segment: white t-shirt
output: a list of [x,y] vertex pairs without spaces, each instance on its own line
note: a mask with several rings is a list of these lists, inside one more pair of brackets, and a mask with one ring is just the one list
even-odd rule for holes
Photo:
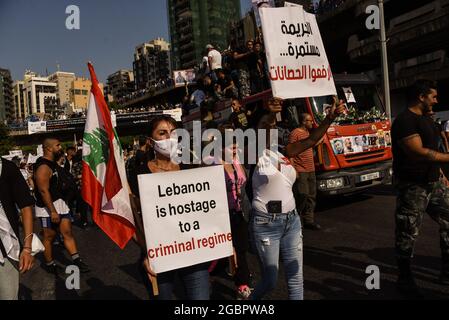
[[[54,200],[53,204],[56,210],[59,215],[64,215],[70,213],[70,209],[66,203],[63,199],[59,199],[55,201]],[[36,217],[41,217],[43,218],[50,217],[50,211],[46,208],[47,207],[43,208],[37,206],[36,205],[35,210]]]
[[[252,206],[256,210],[264,213],[268,213],[267,204],[270,201],[282,201],[282,213],[287,213],[294,210],[296,206],[294,195],[292,189],[297,177],[295,169],[287,158],[279,152],[275,153],[269,150],[265,150],[259,159],[258,164],[252,176],[253,198]],[[280,172],[277,168],[278,163],[280,164]]]
[[211,58],[211,67],[212,71],[223,68],[222,67],[222,57],[220,53],[217,50],[213,49],[208,54],[208,58]]

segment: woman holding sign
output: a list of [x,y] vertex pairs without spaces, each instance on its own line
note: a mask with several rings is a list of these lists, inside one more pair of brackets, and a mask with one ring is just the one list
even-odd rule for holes
[[[158,116],[149,123],[151,144],[155,154],[155,158],[137,169],[137,174],[147,174],[182,170],[180,165],[174,163],[170,160],[170,156],[177,151],[178,143],[177,139],[172,139],[171,134],[176,128],[176,121],[169,116]],[[177,274],[183,283],[187,300],[209,300],[209,281],[208,264],[206,263],[157,274],[157,282],[159,291],[158,299],[165,300],[171,300],[173,296],[174,281]],[[135,216],[135,219],[140,225],[138,232],[137,240],[143,251],[143,262],[145,270],[152,276],[156,276],[151,269],[146,252],[146,244],[142,226],[142,216]]]
[[245,185],[247,180],[245,168],[240,162],[238,156],[238,145],[232,142],[228,144],[226,143],[225,134],[222,134],[222,155],[221,164],[224,166],[227,195],[230,217],[233,246],[236,254],[237,266],[234,276],[234,281],[236,288],[236,294],[237,300],[247,300],[251,294],[251,290],[249,286],[250,280],[250,272],[247,259],[247,253],[249,248],[248,243],[248,223],[246,218],[248,214],[250,204],[245,196]]
[[[292,188],[296,178],[296,172],[288,158],[271,147],[277,145],[276,141],[271,141],[269,130],[276,128],[276,113],[283,111],[280,99],[273,98],[269,102],[267,112],[261,116],[257,122],[257,130],[267,130],[266,148],[259,159],[257,165],[252,168],[251,173],[252,209],[253,207],[250,223],[250,236],[259,259],[262,273],[262,278],[257,285],[250,298],[256,300],[261,298],[276,287],[279,267],[280,254],[284,265],[290,300],[303,300],[304,296],[303,289],[303,262],[301,222],[296,208],[295,199]],[[292,157],[314,146],[324,135],[334,119],[343,111],[344,107],[341,103],[338,107],[336,98],[329,114],[319,127],[312,132],[309,138],[290,144],[286,147],[287,157]]]

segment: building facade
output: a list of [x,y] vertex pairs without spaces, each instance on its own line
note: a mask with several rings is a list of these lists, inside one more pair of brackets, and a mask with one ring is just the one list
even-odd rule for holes
[[28,110],[26,107],[25,101],[24,86],[24,81],[15,81],[13,84],[14,107],[14,118],[17,120],[24,120],[28,115]]
[[71,97],[70,101],[72,106],[72,111],[77,112],[81,112],[87,109],[89,100],[89,95],[91,87],[91,81],[85,78],[75,78],[72,84],[70,92]]
[[205,46],[210,43],[214,45],[219,51],[225,50],[229,44],[228,42],[231,23],[240,20],[241,13],[240,0],[167,0],[168,17],[170,33],[170,39],[172,47],[172,68],[175,70],[192,68],[200,63],[205,51]]
[[[92,84],[90,80],[86,78],[78,77],[72,82],[72,85],[70,91],[70,105],[71,109],[68,110],[69,113],[78,112],[83,112],[87,110],[89,103],[90,93]],[[103,92],[105,86],[101,83],[99,83],[100,90]]]
[[24,99],[26,111],[28,115],[34,114],[43,116],[46,114],[50,114],[57,117],[57,113],[63,113],[63,110],[54,110],[59,108],[57,100],[57,84],[49,81],[48,77],[42,77],[32,72],[28,71],[25,74],[24,79],[23,90],[25,99]]
[[122,69],[112,74],[107,77],[107,84],[105,88],[105,95],[109,102],[115,101],[127,95],[132,93],[134,90],[134,76],[133,71],[129,70]]
[[3,124],[4,122],[14,120],[14,105],[12,85],[13,84],[11,74],[9,70],[0,68],[0,120]]
[[139,90],[148,88],[152,85],[156,84],[159,80],[165,80],[171,75],[170,58],[170,44],[162,38],[158,38],[146,43],[142,44],[135,49],[133,67],[133,71],[135,82],[135,89]]
[[56,95],[61,107],[67,108],[70,104],[71,100],[71,91],[73,83],[75,79],[75,73],[63,72],[58,71],[48,77],[49,81],[53,82],[57,84],[57,88]]
[[[449,30],[449,0],[419,0],[398,2],[398,1],[385,1],[385,22],[386,26],[390,83],[392,116],[394,117],[407,106],[406,93],[407,89],[419,78],[425,78],[438,81],[440,86],[439,95],[440,104],[435,111],[441,111],[449,106],[449,94],[446,89],[449,85],[449,38],[447,34]],[[318,20],[326,50],[334,73],[348,72],[353,73],[363,72],[378,78],[380,84],[382,79],[380,43],[379,38],[379,30],[370,30],[365,26],[368,16],[365,12],[367,6],[377,4],[376,0],[357,0],[335,1],[327,0],[331,5],[334,1],[338,6],[334,5],[322,6],[330,9],[319,15]]]

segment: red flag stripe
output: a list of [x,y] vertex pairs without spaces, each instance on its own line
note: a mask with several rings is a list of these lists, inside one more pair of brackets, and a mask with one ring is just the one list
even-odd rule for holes
[[116,215],[102,212],[101,213],[102,187],[93,173],[88,164],[83,161],[82,166],[83,164],[82,174],[83,184],[89,186],[88,188],[82,188],[82,198],[91,206],[93,219],[96,224],[122,249],[123,249],[132,237],[135,231],[134,226],[127,220]]
[[115,137],[109,110],[105,101],[102,93],[99,87],[97,78],[92,64],[88,63],[88,66],[91,77],[92,85],[92,92],[94,96],[97,107],[97,110],[99,110],[108,136],[109,144],[109,157],[108,162],[106,168],[105,191],[107,199],[110,200],[123,188],[121,181],[115,158],[113,140]]

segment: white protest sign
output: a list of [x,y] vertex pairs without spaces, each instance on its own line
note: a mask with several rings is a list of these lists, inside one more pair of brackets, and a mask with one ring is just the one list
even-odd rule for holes
[[10,161],[14,158],[14,156],[8,155],[4,155],[1,157]]
[[32,164],[36,163],[36,162],[39,157],[37,156],[35,156],[31,154],[29,154],[28,157],[27,164]]
[[349,103],[356,103],[356,100],[351,87],[342,87],[343,90],[346,98],[346,101]]
[[336,89],[331,69],[327,57],[315,16],[304,11],[303,7],[284,7],[282,8],[261,8],[260,12],[270,78],[272,86],[273,96],[285,99],[318,96],[337,95]]
[[182,121],[182,108],[175,108],[177,109],[165,110],[163,112],[164,115],[168,115],[172,117],[175,121],[180,122]]
[[37,122],[28,122],[28,133],[29,135],[40,132],[45,132],[47,131],[46,126],[46,121],[39,121]]
[[42,157],[44,155],[43,150],[43,145],[41,144],[42,145],[38,145],[36,150],[37,156],[38,157]]
[[10,152],[9,150],[9,155],[11,155],[13,157],[18,156],[16,157],[23,158],[23,154],[22,150],[11,150]]
[[140,193],[144,228],[148,255],[151,267],[157,273],[168,271],[226,257],[233,256],[232,240],[223,165],[204,168],[142,175],[138,176],[139,189]]
[[284,2],[284,7],[296,7],[303,8],[303,6],[299,4],[287,2]]

